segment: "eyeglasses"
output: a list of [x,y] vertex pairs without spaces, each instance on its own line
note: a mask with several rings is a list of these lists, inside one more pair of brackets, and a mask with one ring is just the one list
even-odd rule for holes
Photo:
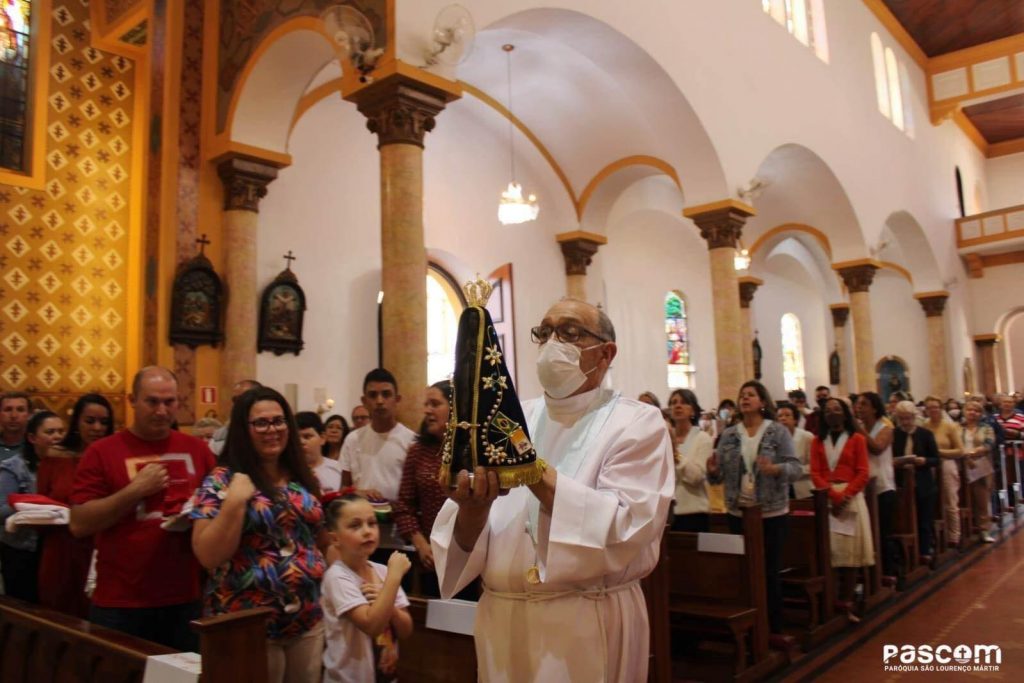
[[576,343],[581,337],[588,336],[598,339],[604,342],[611,341],[604,336],[594,332],[576,323],[564,323],[555,326],[545,325],[536,326],[531,329],[531,336],[533,343],[542,344],[547,342],[553,333],[557,340],[566,343]]
[[287,420],[282,416],[278,416],[271,419],[261,418],[248,422],[256,433],[265,433],[273,429],[278,430],[287,429],[288,425]]

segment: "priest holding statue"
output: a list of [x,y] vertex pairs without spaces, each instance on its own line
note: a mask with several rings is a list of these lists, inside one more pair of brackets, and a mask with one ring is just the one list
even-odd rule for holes
[[649,651],[649,629],[646,605],[639,581],[654,569],[675,484],[671,441],[660,411],[612,390],[606,376],[617,351],[614,326],[602,310],[581,301],[566,298],[553,305],[531,335],[540,348],[536,369],[545,396],[520,405],[486,309],[487,282],[467,285],[469,304],[460,321],[451,415],[443,451],[442,482],[453,488],[436,520],[431,539],[442,595],[449,598],[478,576],[483,577],[484,593],[479,602],[474,635],[481,682],[565,681],[646,681]]

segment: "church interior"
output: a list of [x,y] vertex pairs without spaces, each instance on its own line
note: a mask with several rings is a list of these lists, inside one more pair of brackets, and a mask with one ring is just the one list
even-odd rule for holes
[[[398,381],[400,421],[415,429],[422,418],[423,388],[451,374],[464,283],[482,277],[495,285],[489,308],[520,397],[541,396],[530,329],[565,295],[599,305],[616,327],[618,352],[609,375],[624,396],[690,389],[711,412],[754,377],[777,399],[822,385],[841,397],[867,391],[947,399],[1015,393],[1024,386],[1024,10],[1013,0],[788,0],[658,1],[404,0],[3,0],[0,34],[0,391],[24,392],[62,415],[86,391],[106,396],[120,425],[130,419],[131,377],[145,365],[172,368],[178,379],[182,431],[204,418],[227,419],[233,384],[248,377],[280,390],[296,410],[349,415],[368,369],[387,367]],[[815,597],[803,653],[769,652],[756,626],[745,644],[697,653],[738,663],[725,679],[675,662],[676,640],[655,637],[651,680],[807,679],[882,674],[880,637],[906,642],[912,629],[898,621],[909,608],[922,624],[940,608],[930,593],[966,581],[987,587],[1018,567],[1023,543],[1007,531],[996,545],[961,550],[899,599],[874,571],[861,586],[878,605],[871,636],[833,626],[829,593]],[[961,640],[989,638],[1003,647],[1003,672],[1024,671],[1011,626],[980,636],[980,617],[949,616]],[[1008,487],[1009,528],[1017,524],[1020,483]],[[425,662],[450,643],[435,633],[420,649]]]

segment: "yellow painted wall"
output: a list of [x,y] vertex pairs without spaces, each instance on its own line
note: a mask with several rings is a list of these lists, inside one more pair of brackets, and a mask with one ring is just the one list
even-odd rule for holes
[[43,190],[0,184],[0,389],[29,391],[59,408],[84,391],[97,391],[119,399],[125,389],[128,314],[129,274],[132,191],[134,169],[136,66],[131,60],[90,47],[89,10],[76,1],[40,18],[49,22],[49,41],[32,43],[33,55],[45,50],[49,56],[49,70],[37,75],[36,87],[46,88],[46,111],[32,111],[35,125],[46,127],[45,185]]

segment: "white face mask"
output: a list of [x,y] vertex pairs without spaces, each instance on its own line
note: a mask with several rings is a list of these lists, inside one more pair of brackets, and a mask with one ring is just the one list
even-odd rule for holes
[[582,349],[572,344],[565,343],[553,338],[542,345],[541,350],[536,362],[538,378],[546,394],[557,399],[566,398],[579,389],[586,381],[587,375],[596,370],[596,366],[589,371],[583,372],[580,367],[581,352],[602,346],[598,344]]

